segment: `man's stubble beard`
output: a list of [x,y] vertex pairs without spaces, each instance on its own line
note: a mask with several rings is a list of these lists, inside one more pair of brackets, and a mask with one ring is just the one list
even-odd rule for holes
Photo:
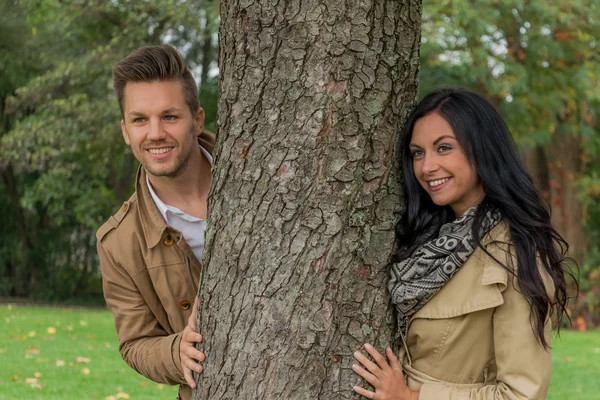
[[[190,136],[192,136],[192,140],[190,145],[188,146],[188,150],[186,154],[182,154],[175,160],[175,164],[172,170],[163,170],[155,171],[148,165],[143,165],[147,172],[154,176],[159,177],[175,178],[179,176],[185,169],[189,163],[193,150],[193,145],[198,142],[193,138],[197,137],[194,134],[195,129],[194,126],[190,132]],[[151,164],[149,163],[143,163],[146,164]]]

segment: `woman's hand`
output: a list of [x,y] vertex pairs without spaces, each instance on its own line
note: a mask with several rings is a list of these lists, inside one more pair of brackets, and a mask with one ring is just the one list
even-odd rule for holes
[[418,400],[418,392],[410,390],[405,383],[402,370],[396,357],[389,346],[385,349],[389,364],[385,359],[374,347],[369,344],[363,346],[372,357],[376,363],[371,361],[359,351],[355,352],[354,356],[366,370],[358,364],[353,364],[352,369],[375,388],[375,393],[358,386],[354,386],[353,390],[366,398],[378,400]]

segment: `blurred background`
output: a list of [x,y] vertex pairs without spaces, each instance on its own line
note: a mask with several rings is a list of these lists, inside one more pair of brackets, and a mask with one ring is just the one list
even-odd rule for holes
[[[94,231],[132,194],[137,164],[121,138],[119,108],[112,90],[111,66],[142,44],[171,43],[183,53],[197,80],[201,105],[206,111],[208,129],[215,130],[218,81],[218,0],[0,0],[0,269],[0,298],[66,304],[103,304]],[[579,296],[570,309],[574,329],[583,330],[600,324],[600,128],[598,119],[600,98],[600,9],[597,0],[548,1],[544,0],[465,0],[425,1],[423,11],[420,86],[421,95],[440,85],[458,85],[475,90],[487,97],[505,117],[537,186],[552,208],[554,225],[570,244],[572,256],[579,262]]]

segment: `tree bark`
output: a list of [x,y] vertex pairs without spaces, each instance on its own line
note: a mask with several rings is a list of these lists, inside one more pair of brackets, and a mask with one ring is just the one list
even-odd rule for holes
[[203,36],[202,52],[202,66],[200,88],[200,92],[202,89],[202,87],[206,85],[210,68],[210,66],[214,59],[213,50],[212,42],[213,28],[207,12],[205,25],[203,31]]
[[581,265],[585,260],[587,249],[586,233],[583,204],[578,194],[576,183],[583,174],[585,165],[582,161],[583,150],[582,137],[560,129],[554,134],[551,148],[552,160],[550,167],[550,188],[552,203],[552,223],[569,245],[569,254]]
[[523,156],[524,162],[528,171],[532,177],[534,184],[544,199],[550,204],[550,181],[548,163],[548,159],[544,147],[538,145],[533,147],[528,148],[523,151]]
[[279,1],[271,0],[231,0],[221,2],[219,130],[209,205],[209,220],[204,257],[205,269],[200,281],[198,322],[207,359],[193,399],[329,399],[358,398],[350,388],[361,380],[352,371],[353,353],[367,341],[382,349],[393,342],[395,324],[388,300],[386,263],[392,249],[395,222],[400,208],[400,189],[395,175],[397,131],[416,100],[420,37],[421,4],[419,0],[346,2],[337,0]]

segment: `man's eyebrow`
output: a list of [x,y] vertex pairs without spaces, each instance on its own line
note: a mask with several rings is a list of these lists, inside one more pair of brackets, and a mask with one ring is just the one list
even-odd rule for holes
[[177,112],[181,111],[181,109],[176,107],[172,107],[162,111],[161,115],[162,114],[163,115],[175,112]]
[[129,111],[131,112],[127,113],[128,116],[133,117],[145,116],[145,114],[141,112],[135,111]]

